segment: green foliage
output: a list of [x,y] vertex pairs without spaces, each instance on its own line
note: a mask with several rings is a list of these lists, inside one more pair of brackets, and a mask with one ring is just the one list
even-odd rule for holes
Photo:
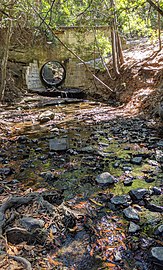
[[[53,39],[42,20],[52,28],[57,29],[63,26],[76,26],[93,28],[96,26],[105,25],[110,26],[114,14],[116,15],[117,21],[117,26],[120,33],[125,37],[131,37],[150,36],[153,38],[158,27],[157,17],[157,11],[152,8],[147,0],[116,0],[112,1],[104,0],[16,0],[18,1],[10,0],[1,0],[0,5],[1,18],[0,23],[0,27],[5,27],[7,21],[12,18],[15,25],[21,27],[31,28],[38,31],[44,32],[49,40]],[[107,38],[101,36],[97,36],[98,46],[103,55],[104,55],[110,51],[110,45]],[[163,9],[163,0],[159,0],[160,9]],[[111,2],[115,2],[115,6],[111,7]]]

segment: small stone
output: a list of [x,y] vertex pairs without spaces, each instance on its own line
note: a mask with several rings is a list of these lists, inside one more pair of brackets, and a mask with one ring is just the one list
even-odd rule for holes
[[123,169],[123,171],[128,172],[129,170],[129,172],[133,170],[131,169],[133,168],[124,166]]
[[140,165],[142,162],[142,157],[135,157],[131,159],[131,163],[136,165]]
[[23,143],[23,144],[27,142],[28,138],[26,135],[21,135],[23,136],[19,136],[17,141],[19,142],[17,143]]
[[131,190],[129,193],[132,199],[135,200],[142,200],[143,199],[145,195],[149,194],[149,191],[147,189],[141,188],[136,188],[138,189]]
[[126,195],[122,195],[118,196],[118,195],[111,198],[111,203],[115,204],[116,205],[129,206],[129,204],[130,196]]
[[113,165],[114,168],[118,168],[120,166],[119,162],[115,162]]
[[79,149],[77,149],[77,151],[82,152],[91,153],[92,154],[96,152],[95,148],[91,146],[87,146]]
[[43,220],[30,217],[22,217],[24,218],[20,219],[20,223],[23,227],[29,231],[30,231],[34,230],[38,228],[42,228],[44,226],[44,222]]
[[96,182],[99,184],[106,185],[115,183],[116,181],[115,177],[110,174],[111,173],[105,172],[101,174],[96,177]]
[[163,213],[163,207],[158,205],[148,203],[148,204],[145,205],[145,206],[149,211],[154,212],[158,212]]
[[49,142],[50,151],[63,151],[67,150],[69,146],[68,144],[68,140],[65,138],[61,138],[57,139],[50,139]]
[[4,176],[8,176],[12,174],[14,171],[12,168],[8,167],[3,167],[5,168],[0,168],[0,175]]
[[163,140],[160,140],[157,144],[157,146],[163,147]]
[[128,229],[129,233],[135,233],[140,230],[140,226],[134,223],[135,222],[130,222],[129,227],[129,231]]
[[163,247],[153,247],[151,250],[151,255],[154,263],[157,263],[161,266],[163,266]]
[[57,178],[52,172],[48,171],[49,172],[44,172],[40,173],[40,176],[44,178],[46,182],[47,181],[53,181],[57,179]]
[[156,229],[155,234],[156,235],[158,235],[163,236],[163,225],[161,225]]
[[133,182],[134,181],[130,178],[126,178],[128,179],[125,179],[123,183],[125,187],[126,186],[131,186]]
[[123,210],[123,213],[126,219],[135,221],[139,221],[139,216],[136,210],[129,206],[129,207]]
[[155,187],[152,188],[153,195],[161,195],[162,193],[161,188]]
[[0,193],[1,195],[4,191],[4,188],[2,187],[0,187]]
[[155,181],[155,179],[154,178],[150,178],[146,177],[145,180],[147,183],[151,183]]
[[40,123],[44,123],[49,121],[53,119],[54,117],[54,113],[51,111],[46,111],[42,113],[41,113],[38,118],[38,119]]

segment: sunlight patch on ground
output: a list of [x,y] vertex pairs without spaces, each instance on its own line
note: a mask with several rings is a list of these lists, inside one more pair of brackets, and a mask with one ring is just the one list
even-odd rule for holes
[[133,59],[137,61],[140,61],[144,59],[145,58],[150,56],[150,54],[148,50],[147,51],[133,50],[135,51],[131,51],[127,53],[128,57]]

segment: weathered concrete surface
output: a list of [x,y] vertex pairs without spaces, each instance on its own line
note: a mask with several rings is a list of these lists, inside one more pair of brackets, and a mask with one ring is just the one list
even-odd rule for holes
[[[48,39],[42,35],[35,36],[33,32],[29,29],[15,29],[12,36],[10,49],[9,54],[9,61],[12,62],[19,63],[24,65],[24,69],[22,75],[23,85],[27,85],[27,89],[35,91],[41,91],[46,88],[42,84],[40,77],[40,70],[43,64],[49,61],[55,60],[60,61],[64,64],[67,74],[63,87],[78,87],[86,90],[86,92],[91,93],[96,91],[93,77],[86,69],[84,65],[77,60],[58,40],[54,38]],[[62,27],[58,30],[54,32],[54,36],[55,35],[65,44],[80,57],[85,61],[91,60],[98,56],[94,51],[94,42],[95,40],[94,29],[81,27]],[[102,37],[106,39],[106,42],[109,41],[109,30],[108,26],[96,27],[96,37]],[[3,54],[4,41],[5,33],[5,29],[0,31],[0,59],[2,58]]]

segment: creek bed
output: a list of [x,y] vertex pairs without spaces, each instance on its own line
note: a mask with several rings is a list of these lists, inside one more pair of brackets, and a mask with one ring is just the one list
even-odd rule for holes
[[[154,189],[161,192],[163,173],[163,139],[156,129],[149,127],[148,122],[138,117],[123,114],[123,110],[118,110],[102,104],[85,102],[86,103],[73,104],[27,110],[23,109],[20,114],[15,110],[2,117],[8,124],[7,129],[1,139],[0,170],[2,187],[5,193],[9,189],[16,194],[16,189],[25,191],[30,190],[35,192],[42,190],[61,192],[65,201],[69,206],[75,199],[79,203],[88,202],[90,209],[89,217],[82,233],[77,232],[72,242],[72,236],[65,241],[60,251],[60,260],[67,269],[130,269],[136,264],[137,269],[152,269],[153,261],[149,261],[142,248],[139,253],[137,246],[141,246],[141,240],[144,239],[148,242],[145,247],[145,252],[160,241],[159,236],[155,237],[154,232],[161,223],[161,212],[148,210],[145,205],[150,202],[161,207],[163,195],[154,194]],[[139,211],[141,231],[138,235],[137,231],[135,237],[129,244],[130,235],[127,228],[130,221],[123,218],[123,210],[131,206]],[[132,190],[141,189],[148,191],[140,200],[130,200],[125,203],[121,202],[117,205],[111,202],[114,196],[129,195]],[[97,177],[106,171],[115,179],[114,183],[98,183]],[[39,122],[39,115],[51,111],[55,117],[44,122]],[[98,231],[103,236],[95,237],[94,244],[90,244],[90,228]],[[106,250],[108,245],[111,246],[110,255]],[[114,239],[110,235],[110,227],[114,234]],[[104,234],[107,239],[107,243],[103,243]],[[149,242],[149,237],[153,239],[153,244]],[[154,264],[155,270],[160,262]],[[88,221],[93,222],[91,227]],[[153,223],[155,224],[151,234]],[[81,240],[81,248],[78,247]],[[73,255],[71,261],[69,255]],[[121,253],[118,260],[118,253]]]

